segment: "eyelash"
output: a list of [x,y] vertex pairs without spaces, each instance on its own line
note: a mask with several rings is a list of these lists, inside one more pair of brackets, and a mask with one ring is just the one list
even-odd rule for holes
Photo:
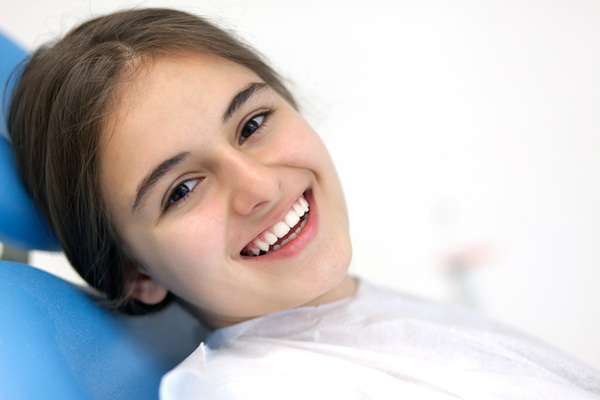
[[[238,144],[240,145],[242,144],[253,135],[259,132],[265,125],[267,121],[269,116],[274,112],[274,109],[270,109],[265,111],[262,111],[254,115],[247,121],[243,125],[241,130],[239,134]],[[249,133],[248,136],[244,136],[244,132],[245,128],[258,118],[262,117],[263,119],[257,127],[255,121],[254,124],[255,130]]]

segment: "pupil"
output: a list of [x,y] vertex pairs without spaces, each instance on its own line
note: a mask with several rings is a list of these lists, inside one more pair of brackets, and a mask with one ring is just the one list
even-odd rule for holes
[[188,193],[189,189],[185,186],[181,185],[183,186],[178,187],[175,192],[173,198],[174,201],[180,200],[182,198]]
[[255,132],[258,127],[258,125],[255,121],[251,121],[247,123],[244,130],[245,137],[249,136]]

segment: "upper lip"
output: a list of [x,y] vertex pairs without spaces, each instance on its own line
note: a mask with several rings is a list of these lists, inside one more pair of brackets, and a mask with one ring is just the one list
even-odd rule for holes
[[265,222],[255,232],[239,251],[240,254],[245,247],[266,230],[274,225],[278,222],[284,220],[285,216],[292,207],[293,205],[308,189],[307,189],[291,197],[284,203],[278,207],[276,212],[272,213],[272,216],[265,218]]

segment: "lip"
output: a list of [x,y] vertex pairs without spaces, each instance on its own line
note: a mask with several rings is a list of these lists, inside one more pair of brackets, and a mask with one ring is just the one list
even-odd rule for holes
[[[312,191],[313,190],[309,189],[301,194],[309,204],[309,213],[306,223],[301,231],[295,238],[279,249],[264,255],[258,256],[252,256],[240,255],[241,259],[252,261],[273,260],[290,257],[302,251],[314,237],[316,235],[318,224],[318,216]],[[301,195],[290,201],[288,205],[282,209],[277,218],[270,219],[270,223],[265,224],[265,227],[254,236],[258,235],[278,221],[282,220],[285,215]]]

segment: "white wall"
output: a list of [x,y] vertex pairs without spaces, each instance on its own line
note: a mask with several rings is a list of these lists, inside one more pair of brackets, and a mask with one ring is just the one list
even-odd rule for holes
[[[326,141],[338,165],[350,208],[355,255],[351,271],[366,279],[432,298],[465,302],[488,315],[533,334],[600,368],[600,312],[600,188],[600,3],[596,0],[470,0],[329,1],[225,0],[219,1],[147,1],[142,6],[174,6],[214,17],[216,21],[234,29],[269,57],[284,76],[289,77],[307,116]],[[140,3],[100,0],[25,0],[0,4],[0,28],[29,48],[64,32],[81,18]],[[62,264],[37,253],[33,263],[43,266]],[[451,255],[461,266],[458,271],[449,267]]]

